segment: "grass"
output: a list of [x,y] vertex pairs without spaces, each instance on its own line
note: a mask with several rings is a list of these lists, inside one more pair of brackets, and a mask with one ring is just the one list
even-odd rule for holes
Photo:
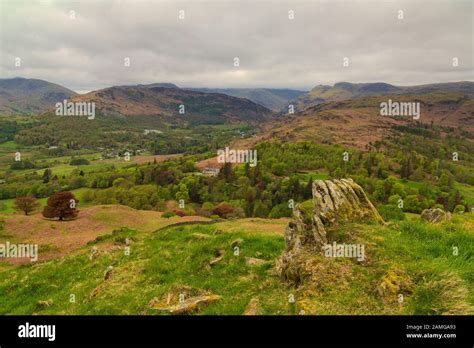
[[[183,226],[145,235],[126,228],[116,235],[132,237],[137,241],[132,244],[130,256],[126,256],[123,251],[106,252],[101,250],[111,239],[98,242],[99,256],[90,261],[88,253],[84,250],[61,260],[44,263],[32,266],[21,266],[14,272],[6,271],[0,274],[0,292],[6,295],[0,299],[0,313],[5,314],[34,313],[51,314],[55,313],[68,314],[161,314],[157,311],[148,307],[148,303],[152,298],[164,296],[174,285],[181,284],[211,291],[222,296],[222,300],[205,308],[202,314],[241,314],[251,297],[257,293],[261,299],[262,312],[289,314],[285,304],[288,291],[286,286],[275,277],[267,275],[271,265],[250,266],[245,263],[244,256],[258,256],[272,261],[283,247],[282,237],[278,235],[259,235],[246,231],[216,234],[216,226]],[[208,263],[215,258],[215,250],[224,248],[225,254],[222,262],[211,268]],[[37,301],[53,299],[53,306],[44,309],[38,308]],[[104,272],[110,264],[115,268],[111,280],[104,281]],[[231,244],[235,240],[241,241],[241,254],[236,256]],[[206,234],[210,238],[202,239],[194,237],[196,233]],[[75,295],[76,303],[69,303],[71,293]]]
[[[0,200],[0,213],[5,213],[9,214],[17,212],[14,208],[14,203],[15,199],[7,199],[3,200]],[[69,191],[74,194],[79,201],[80,207],[84,207],[91,206],[91,203],[87,203],[82,200],[82,195],[87,191],[93,189],[85,188],[80,188],[78,189]],[[42,209],[46,204],[47,198],[41,198],[36,200],[40,203],[40,207],[38,209],[38,210]]]
[[410,219],[383,229],[379,234],[367,231],[363,235],[369,243],[374,243],[373,252],[373,259],[377,267],[398,270],[399,277],[404,277],[407,282],[406,287],[402,292],[407,302],[405,310],[411,314],[472,314],[474,306],[474,235],[473,231],[474,215],[470,214],[459,215],[455,214],[452,220],[439,225],[433,225],[423,222],[418,219]]
[[[410,216],[407,221],[397,222],[381,228],[377,225],[355,223],[341,226],[338,234],[347,242],[365,244],[366,260],[364,264],[345,258],[327,258],[316,254],[318,271],[314,282],[306,283],[296,290],[273,275],[273,264],[284,248],[282,229],[287,220],[245,219],[240,223],[231,221],[212,224],[169,227],[154,233],[150,233],[124,228],[72,253],[66,257],[37,264],[6,268],[0,276],[0,314],[163,314],[147,305],[154,298],[164,299],[175,287],[186,286],[207,291],[222,296],[221,300],[204,307],[198,314],[242,314],[251,298],[258,298],[258,314],[296,314],[303,310],[309,314],[472,314],[474,302],[474,264],[472,258],[474,250],[474,214],[454,215],[453,220],[439,225],[432,225],[419,221],[418,216]],[[269,262],[258,266],[247,264],[245,257],[255,257]],[[130,256],[125,254],[122,243],[126,237],[132,240]],[[114,267],[110,279],[104,281],[104,273],[110,265]],[[93,245],[99,249],[92,261],[88,256]],[[223,252],[223,258],[211,267],[210,262]],[[45,307],[37,303],[50,299],[53,305]],[[287,297],[293,294],[296,299],[296,304],[290,304]],[[458,255],[453,255],[453,246],[458,246]],[[402,303],[397,302],[401,293],[404,299]],[[72,294],[76,302],[70,302]]]

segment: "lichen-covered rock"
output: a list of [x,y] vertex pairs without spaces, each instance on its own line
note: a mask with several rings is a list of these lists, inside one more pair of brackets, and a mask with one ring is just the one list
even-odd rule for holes
[[296,281],[300,277],[298,268],[291,264],[305,259],[299,256],[304,250],[304,254],[318,253],[328,241],[326,231],[338,223],[365,219],[383,223],[383,219],[368,198],[363,188],[350,179],[341,179],[339,180],[315,180],[312,190],[313,196],[312,201],[297,205],[293,211],[293,218],[289,223],[285,231],[285,237],[286,249],[276,262],[276,270],[282,277]]
[[450,220],[451,218],[451,214],[439,208],[434,208],[436,209],[426,209],[422,211],[420,218],[425,221],[432,223],[437,223],[443,221]]

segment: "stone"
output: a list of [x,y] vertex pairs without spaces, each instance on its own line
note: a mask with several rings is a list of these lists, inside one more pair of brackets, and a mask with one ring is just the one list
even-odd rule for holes
[[435,208],[433,209],[427,209],[423,210],[420,217],[421,219],[430,223],[438,223],[444,221],[450,220],[451,218],[451,214],[450,212],[446,212],[443,210],[439,208]]
[[163,298],[153,298],[149,303],[150,308],[170,313],[176,315],[192,313],[199,310],[204,306],[217,301],[221,299],[221,296],[209,292],[201,289],[194,288],[184,285],[178,285],[173,286]]
[[247,265],[254,266],[259,266],[268,263],[268,261],[262,259],[251,257],[245,257],[245,261]]
[[220,249],[216,251],[216,255],[217,257],[215,259],[211,260],[209,264],[211,267],[219,262],[223,259],[225,252],[224,250]]
[[198,296],[186,299],[184,302],[174,305],[168,307],[156,308],[160,310],[170,312],[168,313],[178,315],[181,314],[185,314],[193,312],[199,309],[200,307],[205,306],[221,299],[221,296],[211,294],[209,295]]
[[324,245],[328,243],[328,231],[336,227],[340,223],[363,220],[369,220],[384,224],[384,220],[370,201],[363,188],[351,179],[340,179],[338,180],[317,180],[313,182],[312,193],[312,200],[297,205],[293,211],[293,217],[286,228],[285,233],[285,239],[286,249],[276,262],[276,273],[285,278],[291,278],[297,282],[301,277],[300,271],[307,255],[320,253]]
[[192,236],[197,239],[202,240],[211,238],[213,237],[207,234],[199,233],[193,233]]
[[250,316],[257,315],[258,307],[258,299],[256,298],[252,298],[249,302],[244,311],[243,315]]
[[104,273],[104,280],[109,280],[111,278],[113,270],[113,266],[108,266],[107,270]]
[[51,299],[47,299],[49,300],[39,300],[37,303],[37,307],[41,309],[43,309],[51,306],[52,304],[53,306],[53,300]]

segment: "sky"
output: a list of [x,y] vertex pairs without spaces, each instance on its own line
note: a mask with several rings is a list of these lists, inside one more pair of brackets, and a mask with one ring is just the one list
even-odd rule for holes
[[207,87],[220,88],[253,87],[308,89],[321,84],[332,84],[342,81],[355,82],[385,82],[397,85],[412,85],[430,83],[474,80],[473,37],[473,0],[410,0],[406,1],[368,0],[317,0],[307,1],[251,0],[175,1],[139,0],[60,0],[0,0],[0,78],[20,77],[44,79],[81,92],[117,85],[170,82],[182,87]]

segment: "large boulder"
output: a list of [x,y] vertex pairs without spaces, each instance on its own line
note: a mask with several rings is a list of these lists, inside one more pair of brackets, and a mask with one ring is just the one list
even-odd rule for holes
[[432,223],[437,223],[443,221],[450,220],[451,218],[451,214],[439,208],[434,208],[436,209],[426,209],[422,211],[420,218],[425,221]]
[[384,220],[370,201],[362,187],[357,184],[351,179],[340,179],[338,180],[316,180],[313,184],[312,191],[313,197],[312,201],[297,205],[293,211],[293,218],[289,223],[285,231],[285,237],[286,249],[277,261],[276,266],[277,273],[282,277],[299,281],[300,271],[294,264],[304,262],[306,256],[320,252],[324,245],[328,243],[328,230],[335,228],[337,224],[349,221],[366,220],[372,220],[383,224]]

